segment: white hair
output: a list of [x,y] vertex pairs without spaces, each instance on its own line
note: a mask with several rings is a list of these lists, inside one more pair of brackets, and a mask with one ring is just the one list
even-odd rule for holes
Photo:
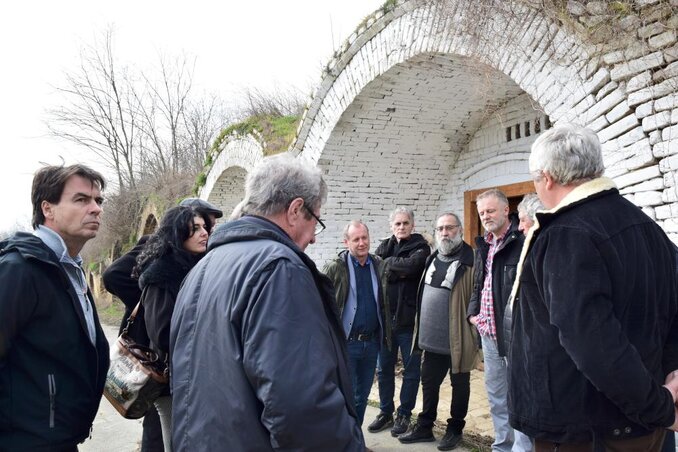
[[414,212],[412,209],[400,206],[394,209],[390,214],[389,219],[389,223],[393,223],[395,216],[399,214],[405,214],[409,216],[410,222],[414,223]]
[[324,203],[327,197],[327,186],[324,180],[320,169],[287,153],[283,153],[265,158],[248,174],[245,186],[245,197],[239,205],[241,209],[241,214],[253,214],[268,217],[278,214],[287,209],[292,201],[297,198],[302,198],[305,205],[312,209]]
[[592,130],[573,124],[565,124],[548,130],[538,137],[532,146],[529,161],[529,169],[531,173],[548,171],[556,183],[562,185],[588,180],[602,176],[605,169],[599,140],[597,136]]
[[534,221],[536,211],[544,208],[543,204],[539,199],[536,193],[530,193],[525,195],[517,207],[518,212],[524,212],[526,216]]

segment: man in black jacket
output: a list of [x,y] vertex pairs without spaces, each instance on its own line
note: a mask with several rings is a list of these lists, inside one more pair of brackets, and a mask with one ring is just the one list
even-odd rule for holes
[[505,331],[503,323],[506,306],[516,274],[516,269],[525,237],[518,229],[518,220],[515,215],[509,215],[509,203],[504,193],[496,188],[480,193],[476,201],[479,216],[486,233],[476,238],[477,247],[474,265],[474,288],[468,308],[469,322],[476,326],[481,337],[484,361],[484,370],[485,382],[495,434],[493,450],[504,451],[529,451],[533,449],[530,439],[511,428],[508,422],[507,399],[508,382],[507,377],[506,343]]
[[599,140],[592,130],[572,125],[564,125],[548,130],[534,142],[529,160],[537,194],[548,211],[536,213],[537,221],[528,234],[514,304],[514,332],[511,345],[509,408],[511,424],[535,438],[536,450],[624,450],[659,451],[665,435],[665,428],[677,429],[676,404],[678,389],[678,279],[675,247],[659,226],[639,209],[621,196],[612,180],[602,177],[604,166]]
[[[411,413],[416,401],[420,376],[420,355],[411,353],[416,311],[416,302],[418,285],[423,272],[426,260],[431,251],[430,246],[421,234],[413,234],[414,226],[414,212],[409,208],[398,207],[391,213],[390,222],[393,235],[381,243],[375,253],[384,260],[382,281],[386,281],[385,295],[389,305],[392,325],[391,348],[381,347],[378,359],[378,379],[380,402],[380,412],[377,417],[367,428],[372,433],[391,427],[391,435],[397,436],[406,432],[409,426]],[[404,369],[400,397],[400,402],[394,423],[395,366],[399,348],[402,357]]]
[[100,402],[109,362],[108,345],[100,325],[91,294],[88,288],[79,253],[85,243],[96,236],[99,229],[104,178],[97,172],[82,165],[48,166],[40,169],[33,178],[32,197],[34,234],[20,232],[0,243],[0,451],[31,450],[77,451],[77,445],[88,437]]

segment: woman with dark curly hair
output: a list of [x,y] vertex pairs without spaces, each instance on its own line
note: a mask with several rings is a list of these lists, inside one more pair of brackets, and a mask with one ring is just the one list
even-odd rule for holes
[[[142,290],[141,302],[144,309],[144,319],[151,347],[158,355],[161,360],[168,361],[169,355],[169,330],[176,299],[183,279],[206,251],[208,236],[212,226],[209,216],[198,213],[194,208],[180,206],[167,210],[158,229],[149,239],[144,249],[138,257],[135,272],[139,277],[139,285]],[[155,403],[161,421],[163,440],[166,452],[171,450],[171,398],[169,388]]]

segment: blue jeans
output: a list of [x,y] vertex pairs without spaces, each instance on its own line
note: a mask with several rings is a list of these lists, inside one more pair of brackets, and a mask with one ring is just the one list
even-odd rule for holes
[[402,358],[404,367],[402,384],[400,394],[400,404],[397,414],[401,416],[410,417],[416,401],[420,377],[420,354],[410,355],[412,346],[413,331],[392,331],[392,347],[390,351],[386,346],[382,347],[379,353],[378,368],[378,381],[381,412],[388,414],[394,413],[395,377],[395,367],[399,348]]
[[492,451],[512,452],[529,452],[533,450],[532,442],[529,437],[512,428],[509,423],[507,399],[508,384],[507,363],[506,358],[499,355],[496,340],[481,335],[484,363],[485,383],[491,415],[495,433],[495,440],[492,446]]
[[368,398],[373,382],[379,347],[377,338],[370,341],[364,341],[350,340],[347,344],[347,348],[349,363],[349,367],[354,394],[354,400],[360,426],[362,426]]

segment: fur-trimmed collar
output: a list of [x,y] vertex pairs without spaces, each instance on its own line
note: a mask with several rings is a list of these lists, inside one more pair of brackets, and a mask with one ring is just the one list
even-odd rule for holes
[[576,187],[570,192],[552,209],[543,211],[538,211],[533,225],[530,229],[524,242],[517,268],[517,272],[508,303],[512,306],[519,289],[519,282],[525,259],[530,248],[533,237],[540,228],[540,223],[539,219],[545,220],[563,210],[564,210],[589,198],[605,191],[618,189],[613,180],[605,177],[601,177],[581,184]]

